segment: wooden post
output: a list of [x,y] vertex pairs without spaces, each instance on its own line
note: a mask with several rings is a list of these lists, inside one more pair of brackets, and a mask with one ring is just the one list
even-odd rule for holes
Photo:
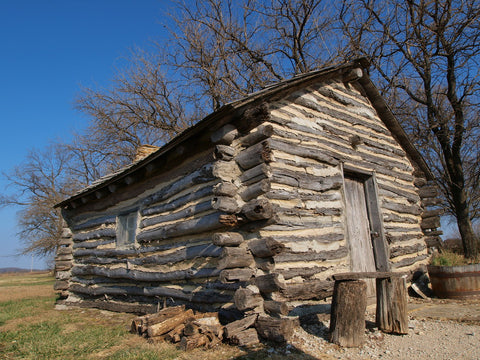
[[376,323],[379,329],[387,333],[402,334],[408,334],[407,300],[407,294],[406,281],[404,277],[391,277],[389,278],[379,278],[376,280],[377,298]]
[[360,346],[364,343],[365,321],[366,297],[367,285],[363,280],[341,281],[335,281],[331,312],[330,329],[330,341],[338,345],[346,347],[356,347]]

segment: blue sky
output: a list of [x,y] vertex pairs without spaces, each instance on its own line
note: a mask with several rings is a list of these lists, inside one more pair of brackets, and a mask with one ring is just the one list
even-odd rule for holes
[[[5,0],[0,2],[0,172],[5,172],[23,160],[30,149],[41,149],[54,139],[69,139],[72,131],[82,129],[86,124],[87,119],[73,109],[73,101],[81,86],[97,86],[107,87],[123,57],[128,56],[130,49],[135,46],[145,47],[150,40],[164,36],[165,13],[171,5],[172,1],[160,0]],[[20,247],[17,235],[15,208],[2,208],[0,212],[0,268],[12,266],[30,268],[32,257],[14,257]],[[45,268],[45,259],[33,259],[33,268]],[[4,178],[0,176],[0,192],[8,192]]]

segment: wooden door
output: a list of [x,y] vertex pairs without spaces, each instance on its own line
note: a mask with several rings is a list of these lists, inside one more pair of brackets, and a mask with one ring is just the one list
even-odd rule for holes
[[[346,220],[347,234],[349,243],[351,259],[351,270],[354,272],[372,272],[376,271],[374,252],[371,236],[370,227],[367,204],[365,193],[365,185],[363,180],[345,177],[345,184]],[[368,288],[367,293],[368,297],[375,297],[375,285],[372,279],[367,282]]]

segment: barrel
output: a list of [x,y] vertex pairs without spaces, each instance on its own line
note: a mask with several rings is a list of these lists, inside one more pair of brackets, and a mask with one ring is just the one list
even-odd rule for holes
[[437,297],[442,298],[462,299],[472,297],[480,297],[480,264],[471,264],[473,265],[457,266],[438,266],[428,265],[428,271],[433,291]]

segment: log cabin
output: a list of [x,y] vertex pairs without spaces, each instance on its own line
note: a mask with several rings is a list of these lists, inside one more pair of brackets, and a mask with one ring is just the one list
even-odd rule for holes
[[328,298],[332,295],[334,273],[376,271],[413,272],[428,261],[427,245],[438,240],[439,215],[437,193],[432,184],[432,173],[370,79],[366,59],[359,59],[348,63],[303,74],[275,84],[240,100],[225,105],[174,138],[161,148],[149,147],[131,164],[97,181],[59,204],[67,225],[56,256],[57,290],[62,291],[64,304],[138,313],[148,313],[173,304],[201,310],[263,311],[285,314],[296,304]]

